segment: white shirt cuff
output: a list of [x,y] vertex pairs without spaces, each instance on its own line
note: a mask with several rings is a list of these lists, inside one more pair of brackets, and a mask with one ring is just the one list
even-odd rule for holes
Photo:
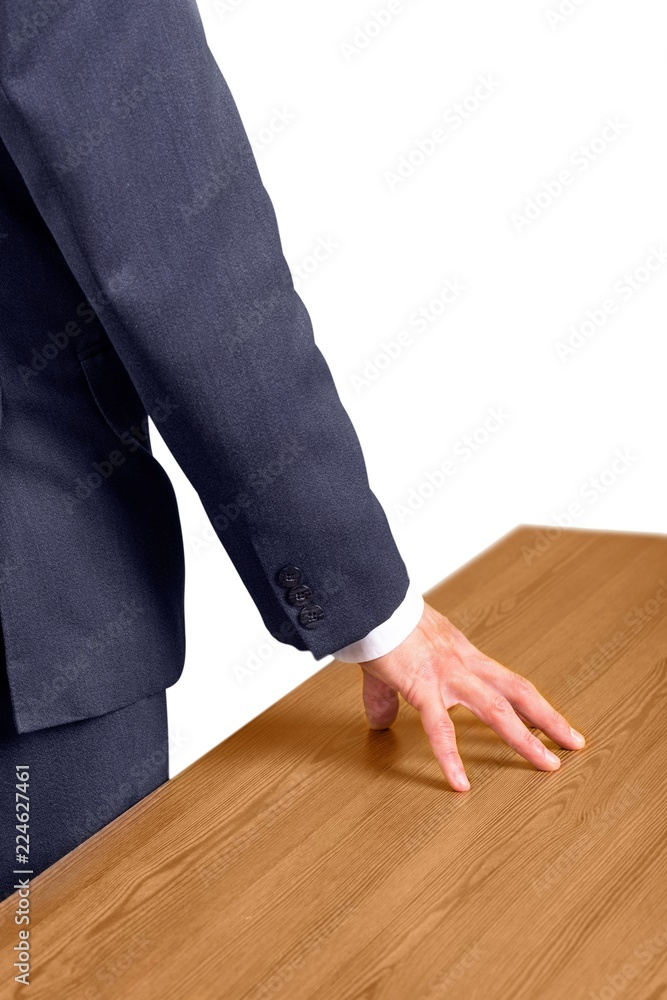
[[388,620],[376,627],[365,637],[332,654],[335,658],[344,662],[359,663],[385,655],[393,650],[411,633],[418,623],[424,610],[424,600],[418,589],[410,582],[405,598]]

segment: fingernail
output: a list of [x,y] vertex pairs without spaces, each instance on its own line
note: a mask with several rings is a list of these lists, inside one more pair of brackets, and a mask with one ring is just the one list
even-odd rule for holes
[[457,783],[460,790],[465,791],[470,790],[470,784],[468,780],[466,775],[462,771],[457,773]]
[[560,767],[561,763],[560,758],[545,747],[544,755],[547,761],[557,767]]
[[582,747],[585,745],[585,737],[580,733],[571,727],[570,730],[570,734],[573,740],[577,746]]

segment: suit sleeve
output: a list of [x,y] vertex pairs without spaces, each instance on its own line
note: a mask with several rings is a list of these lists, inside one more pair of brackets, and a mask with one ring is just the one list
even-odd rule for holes
[[195,0],[106,0],[52,0],[33,6],[0,0],[0,27],[4,41],[0,61],[0,131],[64,257],[89,300],[104,303],[104,327],[151,416],[167,412],[169,417],[156,421],[170,450],[199,494],[212,524],[273,636],[319,658],[354,643],[391,617],[406,596],[409,580],[382,508],[370,488],[360,444],[314,337],[308,313],[295,290],[282,249],[273,207],[261,180],[236,105],[208,47]]
[[335,658],[344,662],[362,663],[386,655],[396,649],[413,631],[418,625],[424,610],[424,599],[416,585],[411,581],[405,599],[396,609],[388,620],[377,626],[361,639],[333,653]]

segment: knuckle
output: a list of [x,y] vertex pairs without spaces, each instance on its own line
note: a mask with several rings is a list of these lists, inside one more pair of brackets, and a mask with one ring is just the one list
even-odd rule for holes
[[489,703],[488,708],[490,715],[497,718],[507,718],[513,711],[512,706],[506,698],[500,695],[497,695],[492,698]]
[[523,748],[528,751],[541,751],[543,746],[540,740],[532,733],[529,730],[525,729],[520,739],[520,743]]
[[421,712],[426,704],[433,695],[434,691],[439,685],[436,662],[432,657],[424,657],[412,674],[406,685],[404,697],[414,707]]
[[549,712],[551,725],[555,728],[561,728],[565,726],[568,728],[565,720],[555,708],[551,707]]
[[522,675],[517,673],[512,673],[511,680],[511,684],[514,694],[523,698],[531,696],[535,693],[536,690],[534,685],[529,679]]
[[420,680],[426,683],[433,683],[437,677],[437,660],[431,656],[427,656],[421,661],[419,671]]
[[438,740],[440,744],[447,744],[451,745],[452,741],[451,725],[450,720],[440,716],[433,724],[433,736]]

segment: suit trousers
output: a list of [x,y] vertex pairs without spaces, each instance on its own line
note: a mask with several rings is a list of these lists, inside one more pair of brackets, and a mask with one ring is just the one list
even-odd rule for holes
[[[13,872],[29,870],[33,878],[168,780],[168,740],[166,690],[99,716],[24,733],[17,733],[13,720],[4,657],[0,648],[0,900],[12,895],[23,876]],[[25,847],[23,836],[29,836],[28,864],[17,863],[17,846]],[[20,821],[26,814],[24,793],[28,796],[28,826],[25,830]],[[20,780],[26,770],[29,776],[26,790]]]

